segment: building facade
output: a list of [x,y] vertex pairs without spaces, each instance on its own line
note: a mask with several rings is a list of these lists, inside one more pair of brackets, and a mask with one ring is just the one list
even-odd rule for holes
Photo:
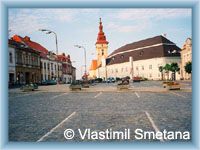
[[74,79],[73,74],[74,76],[73,71],[74,71],[73,68],[70,57],[70,55],[67,55],[66,57],[65,53],[60,54],[62,55],[58,55],[58,59],[61,63],[62,61],[62,82],[67,83],[72,83],[73,79]]
[[61,81],[62,73],[62,63],[59,61],[58,60],[56,55],[52,52],[48,52],[47,54],[42,56],[41,59],[41,77],[42,81],[51,80],[56,80]]
[[20,84],[39,83],[41,82],[40,73],[41,75],[40,68],[40,52],[34,50],[21,43],[11,40],[9,40],[9,45],[15,49],[15,53],[16,59],[15,64],[16,80],[16,84]]
[[[102,30],[103,29],[101,20],[100,19],[99,32],[96,44],[97,59],[92,61],[90,68],[89,76],[91,79],[96,78],[102,78],[103,80],[107,80],[107,78],[112,77],[116,78],[117,77],[121,78],[129,76],[130,78],[137,77],[141,77],[146,78],[150,80],[161,80],[162,73],[158,70],[160,66],[164,66],[167,64],[176,63],[180,66],[181,62],[180,55],[180,48],[175,44],[162,35],[158,36],[127,44],[117,49],[107,56],[108,44]],[[165,72],[164,77],[166,79],[171,78],[171,71],[169,74]],[[178,71],[175,78],[180,79],[180,74]],[[98,45],[97,47],[97,43],[99,43]]]
[[[19,51],[15,51],[16,57],[18,58],[16,62],[16,72],[19,72],[16,76],[16,80],[21,84],[33,82],[40,83],[43,81],[50,80],[56,80],[59,82],[70,83],[72,82],[72,78],[76,78],[71,76],[76,74],[73,72],[72,74],[72,70],[74,71],[77,69],[72,69],[72,63],[71,65],[70,55],[65,56],[65,54],[60,55],[56,55],[56,54],[50,51],[49,51],[44,47],[38,43],[33,41],[27,36],[23,37],[16,35],[15,35],[10,39],[14,42],[23,45],[23,48],[26,48],[26,51],[22,49],[22,45],[20,48],[20,52]],[[32,58],[33,52],[37,53],[37,60],[39,56],[39,70],[36,71],[36,70],[32,71],[32,73],[37,74],[37,79],[32,80],[30,77],[31,80],[27,80],[29,75],[29,73],[23,73],[23,67],[24,65],[28,65],[26,71],[26,72],[30,72],[30,68],[32,68],[29,63],[33,63],[29,60],[29,57]],[[65,59],[60,58],[60,56],[65,57]],[[18,65],[21,63],[26,63],[21,65],[23,66]],[[38,70],[38,64],[32,64],[37,66]],[[28,56],[26,56],[28,51],[29,51]],[[22,51],[24,52],[21,54],[19,54],[21,52]],[[25,58],[25,62],[21,62],[19,61],[24,61]],[[26,59],[28,59],[28,62],[26,62]],[[38,74],[39,72],[39,76],[38,78]]]
[[16,67],[15,52],[15,46],[14,46],[10,44],[8,45],[9,57],[9,63],[8,67],[9,75],[9,86],[11,86],[15,84],[16,82]]
[[186,63],[191,62],[192,62],[192,40],[191,38],[187,38],[181,50],[181,68],[180,66],[181,75],[182,79],[189,80],[191,79],[191,74],[189,74],[185,71],[185,67]]
[[72,81],[75,81],[76,79],[76,68],[72,66]]

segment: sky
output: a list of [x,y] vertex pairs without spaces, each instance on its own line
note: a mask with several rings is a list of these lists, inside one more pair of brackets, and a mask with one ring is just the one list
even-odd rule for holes
[[84,50],[74,47],[74,45],[80,45],[86,47],[87,61],[87,70],[89,70],[90,64],[92,59],[96,59],[96,54],[95,45],[99,28],[99,18],[102,17],[103,29],[109,43],[108,48],[108,55],[112,52],[123,45],[141,40],[159,35],[165,34],[168,39],[177,44],[181,48],[184,42],[188,37],[192,37],[192,13],[191,9],[171,8],[159,9],[124,9],[108,9],[104,8],[98,9],[79,9],[75,8],[71,9],[68,8],[64,9],[51,9],[43,8],[45,9],[29,8],[9,8],[8,13],[8,20],[9,38],[16,34],[22,36],[29,36],[31,40],[39,43],[49,50],[56,52],[55,38],[53,34],[46,34],[38,29],[48,29],[57,33],[58,39],[58,49],[59,53],[65,53],[71,55],[72,64],[76,67],[77,79],[79,79],[84,71]]

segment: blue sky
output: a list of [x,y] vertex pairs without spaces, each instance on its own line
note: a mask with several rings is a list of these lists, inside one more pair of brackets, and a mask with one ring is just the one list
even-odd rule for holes
[[43,28],[52,30],[56,32],[58,36],[58,43],[59,53],[66,52],[64,53],[70,54],[72,61],[76,61],[72,64],[77,68],[77,78],[80,78],[84,63],[84,50],[74,47],[76,44],[84,46],[87,51],[87,65],[89,69],[91,60],[96,58],[95,51],[95,43],[97,38],[99,22],[99,18],[102,18],[103,25],[105,34],[109,43],[109,48],[108,52],[109,54],[114,50],[126,44],[159,35],[163,34],[167,34],[167,38],[181,47],[186,39],[187,38],[192,36],[192,14],[191,9],[119,9],[46,9],[11,9],[10,7],[8,22],[10,31],[9,36],[16,34],[23,36],[29,36],[34,41],[38,42],[49,50],[55,51],[55,39],[53,35],[48,35],[37,30]]

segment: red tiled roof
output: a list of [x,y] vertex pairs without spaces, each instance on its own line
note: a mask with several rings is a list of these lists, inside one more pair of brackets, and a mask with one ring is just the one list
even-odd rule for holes
[[90,68],[90,70],[96,70],[97,68],[97,60],[92,60]]
[[102,22],[101,23],[101,19],[100,17],[99,30],[99,31],[96,44],[108,44],[108,41],[106,40],[106,36],[104,35]]
[[61,55],[57,55],[58,60],[64,62],[71,62],[70,57],[70,55],[67,55],[67,57],[64,53]]
[[30,40],[30,38],[26,36],[23,38],[21,36],[15,35],[10,39],[12,39],[17,42],[20,42],[25,44],[31,48],[37,51],[41,52],[41,55],[44,55],[48,53],[48,50],[44,47],[38,43],[35,42]]

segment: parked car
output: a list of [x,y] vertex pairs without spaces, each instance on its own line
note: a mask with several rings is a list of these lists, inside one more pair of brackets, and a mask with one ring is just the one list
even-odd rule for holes
[[56,85],[57,83],[57,81],[55,80],[47,80],[46,83],[47,81],[47,85]]
[[21,87],[20,89],[24,91],[35,91],[33,90],[38,89],[38,85],[34,83],[29,83],[31,84],[26,84],[22,86]]
[[141,77],[133,77],[133,82],[140,82],[141,81]]
[[114,83],[115,81],[116,80],[112,77],[109,77],[106,82],[109,83]]
[[100,83],[104,80],[101,78],[96,78],[95,81],[95,83]]
[[47,85],[47,81],[46,80],[42,80],[41,85]]

